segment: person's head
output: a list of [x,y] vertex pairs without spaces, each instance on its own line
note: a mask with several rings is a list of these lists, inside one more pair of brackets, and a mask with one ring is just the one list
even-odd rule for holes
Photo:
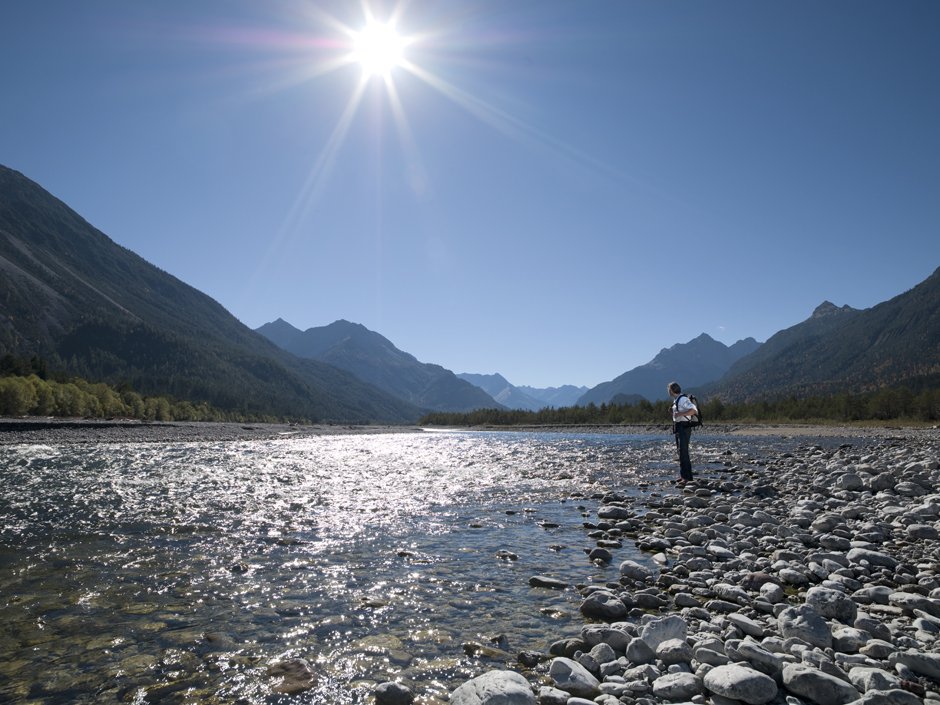
[[681,394],[681,388],[678,383],[673,381],[669,384],[667,388],[670,395],[674,397]]

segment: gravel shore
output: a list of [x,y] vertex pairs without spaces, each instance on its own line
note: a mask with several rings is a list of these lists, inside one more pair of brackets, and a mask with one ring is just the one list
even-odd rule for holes
[[[584,549],[593,562],[611,562],[617,546],[630,541],[653,557],[655,569],[630,560],[619,562],[619,582],[578,585],[585,624],[580,632],[554,640],[546,654],[520,654],[517,665],[487,672],[452,692],[451,705],[659,705],[664,703],[815,705],[940,705],[940,434],[935,430],[884,429],[857,433],[860,442],[829,451],[809,443],[799,450],[744,466],[729,458],[721,471],[701,474],[694,482],[665,496],[606,493],[596,517],[586,517],[585,528],[596,545]],[[572,589],[533,576],[531,585],[546,589]],[[819,435],[819,427],[806,427],[805,435]],[[392,704],[377,693],[378,705]]]
[[19,444],[127,443],[208,441],[212,442],[271,439],[298,436],[410,432],[421,431],[417,426],[395,426],[332,424],[305,425],[301,424],[242,423],[228,422],[149,422],[126,419],[92,420],[82,419],[33,418],[0,418],[0,445]]

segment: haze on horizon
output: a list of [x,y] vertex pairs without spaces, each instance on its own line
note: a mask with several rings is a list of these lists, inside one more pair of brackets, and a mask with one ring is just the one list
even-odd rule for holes
[[213,297],[252,329],[281,317],[301,330],[343,319],[363,324],[421,360],[459,372],[500,373],[516,386],[596,385],[652,359],[660,349],[706,334],[727,344],[752,336],[760,341],[807,318],[823,300],[865,309],[914,287],[940,265],[940,4],[928,0],[759,3],[724,0],[700,4],[603,0],[589,4],[556,1],[392,2],[201,0],[177,4],[51,0],[0,6],[0,160],[51,191],[116,242]]

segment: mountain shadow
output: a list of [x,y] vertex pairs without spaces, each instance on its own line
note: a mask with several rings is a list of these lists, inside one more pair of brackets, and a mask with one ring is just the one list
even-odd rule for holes
[[390,394],[417,406],[436,411],[462,412],[485,408],[504,408],[488,394],[439,365],[419,362],[413,355],[403,352],[384,337],[360,324],[339,320],[326,326],[312,328],[302,331],[281,319],[258,327],[257,332],[298,357],[320,361],[344,370]]
[[674,345],[668,349],[664,349],[650,362],[632,369],[611,381],[597,385],[579,398],[578,405],[609,403],[619,395],[629,399],[639,395],[650,401],[669,398],[665,388],[672,381],[678,381],[684,389],[692,389],[721,378],[736,361],[758,349],[761,344],[752,338],[741,340],[729,347],[704,333],[687,343]]
[[0,165],[0,353],[47,358],[52,369],[117,385],[128,383],[140,393],[208,403],[226,411],[259,416],[292,417],[314,421],[403,423],[415,421],[423,411],[332,366],[291,356],[238,321],[217,302],[117,244],[37,184],[12,169]]
[[872,391],[885,387],[907,386],[917,389],[935,384],[940,372],[940,267],[930,277],[910,290],[869,309],[859,310],[844,306],[840,308],[827,301],[822,303],[806,321],[776,333],[755,353],[738,361],[709,391],[727,401],[748,401],[766,398],[825,396],[841,392],[856,393]]

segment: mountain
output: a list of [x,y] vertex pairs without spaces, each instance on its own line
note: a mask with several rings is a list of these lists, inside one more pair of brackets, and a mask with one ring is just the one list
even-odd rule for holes
[[0,354],[45,357],[51,369],[115,384],[127,383],[143,394],[161,394],[197,402],[204,401],[222,409],[241,413],[330,421],[399,423],[417,420],[422,410],[375,388],[336,367],[291,356],[238,321],[217,302],[118,245],[59,200],[20,173],[0,165]]
[[499,374],[486,374],[459,373],[458,377],[478,387],[484,391],[497,402],[507,408],[517,410],[537,411],[549,405],[515,387]]
[[574,406],[579,398],[589,389],[584,386],[564,385],[560,387],[538,388],[527,386],[519,386],[518,389],[526,395],[542,402],[543,407],[561,408]]
[[936,385],[940,376],[940,267],[930,277],[912,289],[869,309],[858,310],[845,306],[840,308],[827,301],[822,303],[806,321],[774,334],[756,353],[738,361],[710,391],[727,401],[751,400],[769,397],[827,395],[840,392],[866,392],[889,386],[911,386]]
[[761,345],[752,338],[741,340],[729,347],[704,334],[684,344],[677,344],[662,350],[652,361],[628,371],[611,381],[599,384],[581,396],[576,403],[580,405],[608,403],[618,395],[640,395],[650,401],[669,398],[666,388],[670,381],[678,381],[683,388],[694,388],[721,378],[735,362],[758,349]]
[[493,398],[477,387],[459,378],[452,372],[438,365],[419,362],[415,357],[398,349],[389,340],[359,324],[339,320],[329,325],[301,331],[279,318],[258,328],[257,332],[298,357],[320,361],[348,371],[384,391],[417,406],[431,410],[463,412],[481,408],[500,407]]

